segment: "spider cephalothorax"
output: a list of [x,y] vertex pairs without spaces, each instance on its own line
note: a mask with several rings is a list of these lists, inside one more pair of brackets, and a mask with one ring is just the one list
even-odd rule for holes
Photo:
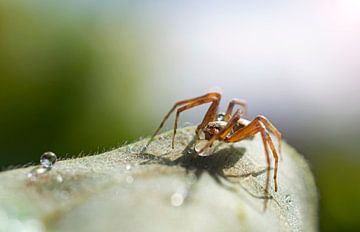
[[[253,136],[258,133],[260,133],[264,147],[266,157],[267,167],[266,171],[267,175],[265,187],[265,192],[268,192],[270,172],[270,162],[269,147],[273,156],[275,165],[274,170],[274,188],[277,192],[277,181],[278,159],[280,151],[282,137],[280,132],[273,126],[267,118],[261,115],[257,116],[254,120],[250,121],[244,120],[241,116],[247,116],[247,106],[244,100],[232,99],[229,104],[225,113],[220,113],[218,112],[221,94],[216,92],[212,92],[202,96],[182,101],[176,102],[169,112],[164,117],[159,127],[149,141],[148,145],[163,126],[165,122],[172,112],[178,107],[174,127],[174,131],[172,139],[172,148],[174,148],[175,136],[180,113],[191,108],[207,103],[211,103],[211,104],[202,121],[198,126],[195,132],[198,139],[203,135],[204,137],[197,142],[194,148],[195,152],[200,156],[206,156],[211,155],[211,152],[203,152],[207,149],[216,141],[223,141],[227,143],[232,143],[240,141]],[[270,130],[278,138],[278,150],[275,149],[275,146],[269,133]],[[238,109],[232,114],[235,105],[241,106],[242,110]]]
[[210,140],[213,136],[219,133],[220,133],[221,130],[225,128],[227,123],[224,121],[212,121],[214,122],[209,122],[206,126],[206,127],[202,129],[204,136],[206,140]]

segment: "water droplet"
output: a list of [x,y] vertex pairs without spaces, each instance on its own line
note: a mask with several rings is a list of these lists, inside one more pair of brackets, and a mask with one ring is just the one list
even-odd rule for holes
[[125,168],[126,168],[127,171],[130,171],[132,167],[131,164],[126,164]]
[[176,207],[181,206],[183,204],[188,192],[187,191],[185,187],[179,187],[176,192],[172,194],[170,200],[171,200],[171,204]]
[[127,176],[126,178],[126,182],[130,184],[134,182],[134,177],[132,176]]
[[173,206],[178,207],[182,205],[184,201],[184,197],[181,193],[175,192],[177,193],[172,194],[171,199],[171,203]]
[[57,159],[56,155],[52,152],[45,152],[40,158],[40,166],[33,168],[27,175],[27,177],[31,180],[36,180],[37,177],[51,170]]
[[40,163],[43,167],[51,169],[55,163],[57,159],[56,155],[52,152],[45,152],[40,158]]

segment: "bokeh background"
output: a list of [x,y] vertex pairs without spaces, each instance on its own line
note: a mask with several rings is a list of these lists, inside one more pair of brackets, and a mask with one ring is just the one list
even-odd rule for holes
[[[2,170],[37,162],[44,151],[51,150],[63,158],[97,153],[151,134],[164,114],[175,101],[200,95],[212,89],[221,88],[224,95],[222,107],[233,97],[247,99],[251,118],[259,114],[266,115],[282,132],[286,140],[306,156],[316,177],[320,195],[320,231],[360,231],[360,155],[360,27],[360,0],[269,1],[51,1],[1,0],[0,5],[0,166]],[[201,107],[183,114],[182,123],[198,123],[206,107]]]

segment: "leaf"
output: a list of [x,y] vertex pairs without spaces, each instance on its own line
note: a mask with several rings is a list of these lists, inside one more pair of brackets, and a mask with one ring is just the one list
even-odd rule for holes
[[[266,174],[266,165],[263,145],[259,136],[233,144],[219,143],[215,144],[212,156],[204,157],[196,156],[193,150],[194,142],[194,127],[178,129],[175,150],[171,149],[171,131],[156,137],[145,153],[141,154],[147,139],[98,155],[61,161],[55,164],[52,170],[39,175],[35,178],[28,178],[27,174],[35,167],[24,168],[0,173],[0,231],[167,231],[317,231],[317,193],[313,177],[307,164],[297,152],[287,144],[283,144],[281,159],[279,163],[278,192],[274,192],[274,185],[271,181],[268,195],[264,193]],[[267,209],[263,210],[264,198],[268,198]]]

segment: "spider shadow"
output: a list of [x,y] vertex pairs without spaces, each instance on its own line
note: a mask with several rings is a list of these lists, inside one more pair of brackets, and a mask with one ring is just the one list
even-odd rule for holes
[[142,153],[142,158],[148,159],[140,164],[140,165],[155,164],[153,163],[169,166],[180,166],[186,169],[186,174],[194,174],[196,180],[199,180],[204,173],[208,173],[214,180],[217,184],[226,189],[238,193],[239,190],[234,185],[238,185],[254,198],[265,199],[270,199],[273,197],[264,195],[259,196],[251,192],[251,191],[241,184],[241,178],[245,178],[251,176],[255,177],[266,173],[266,169],[256,172],[252,172],[240,175],[229,175],[225,174],[226,170],[234,167],[237,162],[242,158],[246,150],[245,148],[234,148],[232,145],[226,148],[218,149],[219,145],[214,147],[214,152],[209,156],[204,157],[197,155],[193,148],[196,141],[195,136],[182,152],[182,155],[174,160],[165,157],[170,153],[168,153],[158,156],[148,153]]

